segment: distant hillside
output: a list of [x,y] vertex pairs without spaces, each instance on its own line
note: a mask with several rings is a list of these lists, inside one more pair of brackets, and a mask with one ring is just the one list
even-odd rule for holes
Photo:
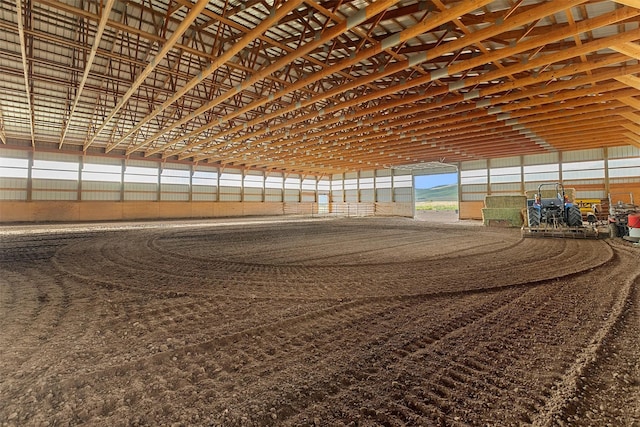
[[427,189],[416,189],[416,201],[458,201],[458,194],[457,185],[449,185],[434,187]]

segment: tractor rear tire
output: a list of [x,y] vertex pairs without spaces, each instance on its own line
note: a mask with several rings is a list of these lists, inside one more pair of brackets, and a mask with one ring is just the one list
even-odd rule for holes
[[569,207],[567,217],[568,215],[568,226],[572,227],[577,226],[582,226],[583,224],[582,219],[582,215],[580,211],[579,207],[574,205]]
[[615,238],[619,237],[618,234],[618,226],[614,223],[609,223],[609,237],[611,238]]
[[535,208],[536,207],[530,206],[529,205],[527,213],[528,219],[528,226],[531,227],[536,227],[540,226],[541,216],[540,211]]

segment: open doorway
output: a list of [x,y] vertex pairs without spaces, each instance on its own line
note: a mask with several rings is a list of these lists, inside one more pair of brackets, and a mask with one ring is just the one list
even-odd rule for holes
[[457,173],[437,173],[439,174],[417,175],[414,177],[415,189],[415,218],[418,219],[447,222],[452,221],[457,221],[459,209],[458,200],[458,180]]
[[329,195],[327,194],[319,194],[318,197],[318,214],[328,214],[329,212]]

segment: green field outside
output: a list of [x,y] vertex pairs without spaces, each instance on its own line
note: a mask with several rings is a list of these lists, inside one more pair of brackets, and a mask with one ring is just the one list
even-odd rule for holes
[[421,210],[454,211],[458,209],[458,201],[417,201],[415,204],[417,210]]

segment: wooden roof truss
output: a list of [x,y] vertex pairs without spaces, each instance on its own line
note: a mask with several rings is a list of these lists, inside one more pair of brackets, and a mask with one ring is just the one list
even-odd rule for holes
[[640,1],[569,0],[559,1],[529,0],[323,0],[255,1],[201,0],[0,0],[0,144],[145,158],[158,158],[318,175],[399,165],[460,161],[611,146],[640,145],[640,44]]

